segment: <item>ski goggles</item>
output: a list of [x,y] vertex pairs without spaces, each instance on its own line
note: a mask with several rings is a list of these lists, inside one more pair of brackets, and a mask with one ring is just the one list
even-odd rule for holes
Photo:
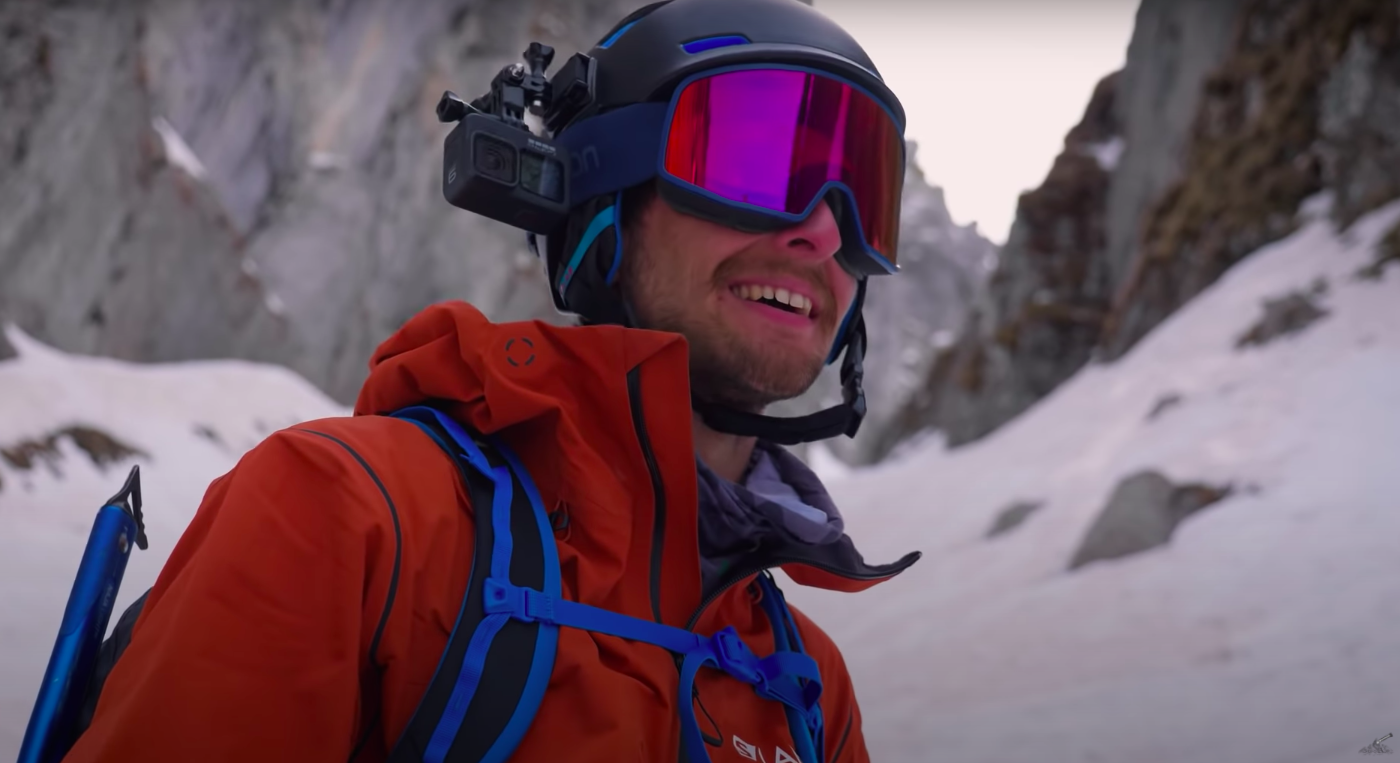
[[682,81],[668,103],[637,103],[583,121],[563,132],[557,140],[571,151],[571,198],[581,200],[661,177],[661,196],[674,207],[712,221],[755,232],[784,229],[806,219],[820,202],[834,195],[845,244],[839,257],[845,267],[858,276],[896,273],[900,207],[905,162],[902,126],[889,107],[861,87],[831,74],[796,66],[760,65],[711,70]]

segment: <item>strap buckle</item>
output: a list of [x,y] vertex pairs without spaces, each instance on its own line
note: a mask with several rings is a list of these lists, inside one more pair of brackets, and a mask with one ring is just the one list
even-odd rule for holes
[[760,661],[738,634],[733,626],[728,626],[713,635],[710,639],[710,646],[718,667],[732,677],[760,689],[766,687],[768,680],[761,669]]
[[484,581],[483,592],[483,611],[488,614],[505,614],[516,620],[528,622],[556,623],[555,615],[554,598],[535,590],[517,586],[490,576]]

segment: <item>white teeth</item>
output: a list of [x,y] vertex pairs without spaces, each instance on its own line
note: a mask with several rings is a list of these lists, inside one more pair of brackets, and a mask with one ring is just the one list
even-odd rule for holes
[[753,301],[764,299],[772,300],[789,306],[796,312],[805,316],[809,316],[814,305],[810,299],[799,293],[789,291],[785,289],[751,284],[737,286],[732,288],[732,292],[738,297]]

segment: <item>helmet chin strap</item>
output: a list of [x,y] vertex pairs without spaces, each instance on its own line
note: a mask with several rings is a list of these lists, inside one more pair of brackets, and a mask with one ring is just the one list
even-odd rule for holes
[[862,385],[863,371],[862,365],[866,338],[863,318],[858,314],[850,329],[841,369],[843,403],[802,417],[784,418],[744,412],[698,399],[692,393],[692,407],[711,429],[731,435],[761,438],[777,444],[788,445],[813,442],[842,435],[854,437],[866,412],[866,403]]

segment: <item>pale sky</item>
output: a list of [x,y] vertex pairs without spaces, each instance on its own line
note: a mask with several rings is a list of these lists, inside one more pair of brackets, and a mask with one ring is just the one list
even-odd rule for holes
[[1104,76],[1123,65],[1138,3],[1134,0],[815,0],[814,6],[847,29],[869,53],[880,72],[904,104],[908,118],[907,137],[918,143],[918,163],[931,183],[943,187],[953,220],[962,225],[976,220],[980,233],[999,244],[1004,242],[1013,219],[1018,193],[1039,186],[1063,144],[1065,133],[1080,120],[1094,86]]

